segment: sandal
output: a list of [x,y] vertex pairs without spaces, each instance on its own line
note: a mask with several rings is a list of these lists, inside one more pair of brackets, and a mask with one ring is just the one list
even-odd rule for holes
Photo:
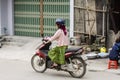
[[54,68],[58,66],[56,63],[52,63],[54,64],[50,67],[53,68]]

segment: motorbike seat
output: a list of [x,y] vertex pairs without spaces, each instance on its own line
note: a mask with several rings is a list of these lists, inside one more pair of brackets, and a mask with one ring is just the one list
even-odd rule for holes
[[65,53],[72,52],[76,52],[84,47],[74,48],[76,47],[71,47],[69,48],[65,51]]
[[40,51],[46,55],[48,55],[48,51],[50,50],[42,50]]

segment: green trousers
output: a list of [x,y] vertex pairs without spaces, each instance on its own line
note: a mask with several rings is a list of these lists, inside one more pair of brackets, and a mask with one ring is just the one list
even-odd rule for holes
[[67,48],[67,46],[58,46],[54,48],[49,51],[48,54],[49,58],[54,62],[58,64],[64,64],[65,62],[65,52]]

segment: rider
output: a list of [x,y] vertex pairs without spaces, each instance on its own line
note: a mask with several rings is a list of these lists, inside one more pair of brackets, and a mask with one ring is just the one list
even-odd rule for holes
[[65,62],[65,58],[64,54],[66,49],[67,49],[69,43],[67,30],[65,26],[65,21],[63,19],[60,18],[56,19],[56,24],[58,29],[57,30],[53,36],[47,39],[50,40],[46,43],[51,42],[55,40],[57,41],[57,46],[56,47],[51,49],[48,53],[48,55],[50,58],[54,63],[52,67],[54,67],[58,65],[59,64],[64,64]]

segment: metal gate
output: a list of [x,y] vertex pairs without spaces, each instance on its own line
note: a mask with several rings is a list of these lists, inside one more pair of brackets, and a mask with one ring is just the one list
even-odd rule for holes
[[[15,35],[22,36],[23,36],[40,37],[41,31],[40,23],[41,21],[41,16],[40,12],[41,13],[40,9],[41,5],[40,0],[14,0],[14,31]],[[66,22],[67,29],[69,30],[69,24],[70,26],[69,22],[71,21],[69,21],[70,17],[70,1],[68,0],[43,0],[43,10],[42,8],[43,12],[43,30],[44,36],[49,36],[53,35],[53,34],[56,30],[55,19],[58,18],[64,18]]]

